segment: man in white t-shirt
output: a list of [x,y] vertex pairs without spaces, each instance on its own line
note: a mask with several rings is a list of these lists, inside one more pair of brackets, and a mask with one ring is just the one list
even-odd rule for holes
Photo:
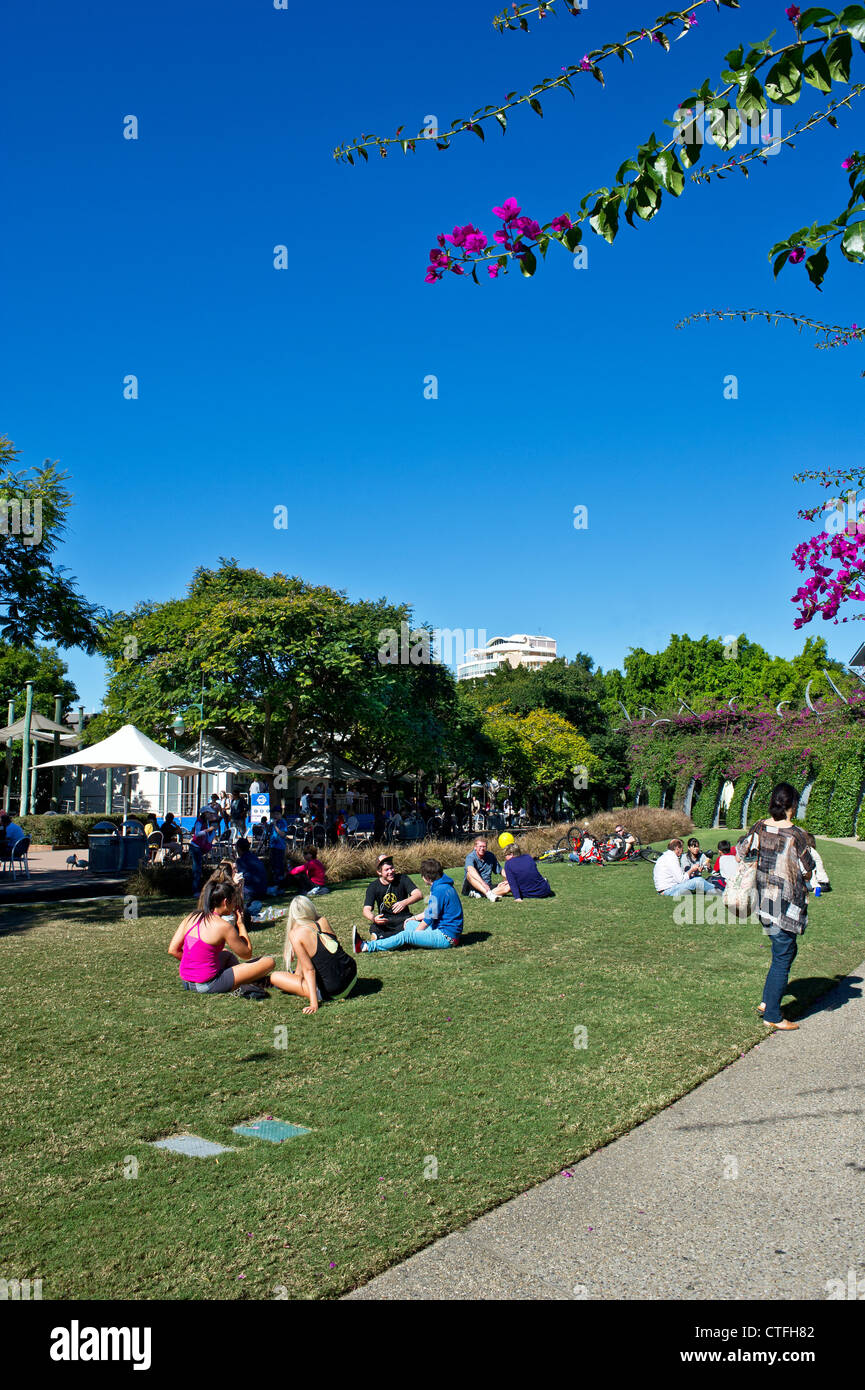
[[686,871],[682,867],[680,860],[684,847],[680,838],[669,842],[667,850],[662,854],[655,864],[653,872],[654,886],[659,895],[677,897],[690,892],[699,893],[716,893],[720,891],[715,885],[706,881],[701,877],[699,869],[695,868]]

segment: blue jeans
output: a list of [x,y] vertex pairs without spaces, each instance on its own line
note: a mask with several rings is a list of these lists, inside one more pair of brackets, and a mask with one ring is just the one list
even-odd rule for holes
[[701,893],[719,893],[721,890],[711,883],[707,882],[700,877],[693,877],[685,880],[662,892],[664,896],[673,897],[678,897],[690,892]]
[[407,926],[400,932],[387,938],[369,942],[366,948],[368,952],[392,950],[404,945],[413,946],[430,949],[444,949],[455,945],[455,940],[437,928],[425,928],[421,931],[419,926]]
[[779,1023],[782,1018],[780,1004],[786,989],[790,970],[798,951],[798,938],[797,934],[781,930],[770,936],[772,957],[763,992],[763,1001],[765,1005],[764,1018],[766,1022]]
[[201,889],[203,873],[203,854],[200,848],[194,844],[190,844],[189,851],[193,875],[193,893],[197,895]]

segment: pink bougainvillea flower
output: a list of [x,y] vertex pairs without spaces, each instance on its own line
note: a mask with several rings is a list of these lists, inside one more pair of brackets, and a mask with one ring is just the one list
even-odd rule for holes
[[500,268],[497,264],[488,266],[487,271],[490,278],[495,278],[498,276]]
[[554,218],[551,225],[557,231],[564,231],[569,229],[572,225],[571,220],[567,214],[562,214]]
[[509,197],[501,207],[494,207],[492,210],[495,216],[507,223],[511,223],[519,216],[521,209],[517,203],[515,198]]
[[506,228],[496,230],[493,238],[494,242],[509,248],[511,244],[509,233]]
[[786,16],[794,25],[798,23],[801,12],[798,6],[793,5],[787,8],[785,12]]
[[801,247],[794,247],[789,254],[789,259],[792,264],[799,264],[805,257],[805,249]]
[[522,234],[535,239],[539,238],[541,234],[541,228],[539,224],[531,218],[525,217],[521,217],[516,220],[514,224],[517,230]]
[[465,250],[470,253],[476,253],[485,249],[488,243],[485,234],[478,229],[475,229],[467,233],[465,241]]
[[440,278],[432,267],[429,267],[424,278],[426,283],[430,284],[436,282]]
[[851,155],[844,160],[841,165],[842,169],[847,170],[851,169],[856,163],[856,159],[855,155]]
[[580,63],[580,69],[584,71],[592,71],[593,66],[588,56],[589,55],[584,55]]

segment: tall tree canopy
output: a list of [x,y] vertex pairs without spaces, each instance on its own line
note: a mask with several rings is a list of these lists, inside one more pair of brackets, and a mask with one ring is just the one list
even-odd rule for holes
[[40,638],[57,643],[63,648],[79,647],[93,653],[100,643],[99,620],[105,615],[79,593],[74,579],[52,559],[67,528],[67,516],[73,501],[66,475],[48,460],[39,468],[24,472],[16,470],[20,453],[8,437],[0,435],[0,533],[0,638],[19,647],[33,647]]

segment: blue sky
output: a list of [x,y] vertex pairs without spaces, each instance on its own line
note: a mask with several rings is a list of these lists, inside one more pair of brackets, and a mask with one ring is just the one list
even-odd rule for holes
[[[539,222],[577,207],[584,192],[612,182],[616,168],[704,76],[716,81],[728,48],[789,29],[782,0],[698,10],[699,26],[668,55],[644,42],[635,63],[608,65],[605,90],[589,77],[545,98],[543,120],[524,108],[512,114],[507,135],[460,136],[444,154],[423,141],[417,152],[352,168],[333,162],[332,147],[362,132],[418,128],[430,113],[442,123],[529,86],[664,10],[650,3],[600,3],[506,36],[491,29],[496,0],[468,0],[449,12],[398,3],[321,3],[276,11],[270,0],[26,5],[7,12],[2,114],[10,165],[5,181],[5,294],[0,423],[32,464],[56,458],[71,475],[76,504],[62,558],[90,598],[114,610],[182,594],[195,567],[225,556],[362,595],[412,602],[417,619],[440,627],[550,633],[564,654],[588,650],[602,666],[620,665],[629,646],[663,647],[671,632],[746,633],[781,655],[800,649],[789,597],[800,581],[788,556],[807,528],[795,511],[815,499],[791,475],[861,455],[863,382],[856,348],[820,353],[791,327],[724,323],[673,331],[679,317],[707,307],[782,307],[831,322],[864,321],[851,265],[834,263],[819,295],[799,266],[772,280],[767,248],[803,223],[832,218],[848,196],[841,160],[863,139],[860,107],[741,176],[687,188],[651,223],[623,229],[612,249],[588,232],[589,266],[578,271],[559,247],[532,281],[423,283],[434,235],[469,220],[493,234],[492,207],[512,194]],[[89,709],[101,702],[102,664],[73,651],[66,659]],[[815,622],[841,660],[858,644],[859,629]],[[783,131],[821,105],[808,87],[798,106],[783,110]],[[274,245],[291,247],[290,270],[273,269]],[[123,116],[138,116],[139,139],[123,139]],[[274,507],[289,507],[289,530],[273,529]],[[126,375],[139,377],[139,399],[123,400]],[[573,529],[574,506],[589,507],[588,529]],[[726,375],[738,377],[738,400],[723,399]],[[427,375],[438,377],[438,400],[423,398]]]

